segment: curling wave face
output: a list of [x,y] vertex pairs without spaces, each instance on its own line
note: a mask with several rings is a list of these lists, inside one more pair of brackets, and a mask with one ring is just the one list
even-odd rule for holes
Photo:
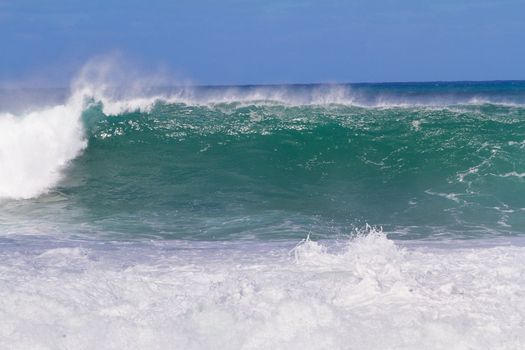
[[[26,200],[1,202],[5,232],[99,234],[177,238],[220,239],[255,238],[299,238],[311,230],[324,237],[336,235],[368,222],[382,226],[395,237],[417,238],[442,236],[467,237],[522,233],[525,228],[523,175],[525,171],[525,108],[518,104],[525,91],[523,84],[502,83],[494,85],[456,85],[440,87],[424,84],[393,86],[337,87],[315,86],[180,89],[175,91],[154,91],[134,98],[124,97],[107,89],[79,88],[65,104],[17,117],[5,113],[0,116],[3,136],[0,142],[0,197]],[[35,210],[46,224],[34,220]]]

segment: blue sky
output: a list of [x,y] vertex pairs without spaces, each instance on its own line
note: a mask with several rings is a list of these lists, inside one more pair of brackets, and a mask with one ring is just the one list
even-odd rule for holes
[[54,86],[65,86],[82,64],[94,56],[117,51],[142,67],[152,70],[159,66],[166,67],[180,76],[200,84],[220,84],[408,81],[525,79],[525,0],[436,0],[348,0],[265,0],[149,0],[104,1],[100,0],[0,0],[0,83],[7,84],[19,81]]

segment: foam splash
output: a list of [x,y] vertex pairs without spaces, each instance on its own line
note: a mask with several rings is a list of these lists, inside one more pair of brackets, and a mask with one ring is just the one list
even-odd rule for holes
[[76,157],[87,145],[83,135],[83,129],[80,116],[82,108],[74,102],[66,105],[60,105],[37,112],[33,112],[20,116],[16,116],[8,113],[0,114],[0,198],[4,197],[17,199],[34,197],[46,192],[60,180],[61,176],[60,172],[70,160]]
[[26,244],[4,247],[0,252],[3,263],[0,272],[0,348],[142,349],[147,348],[203,349],[215,348],[248,349],[519,349],[525,345],[525,329],[522,321],[525,316],[525,247],[514,246],[450,248],[446,249],[418,246],[400,248],[381,233],[372,231],[338,248],[317,242],[305,241],[288,254],[289,243],[235,243],[210,246],[205,243],[174,242],[100,245],[58,243],[55,247]]
[[25,199],[36,197],[47,192],[61,180],[64,168],[87,147],[82,116],[83,111],[93,103],[103,103],[106,115],[119,114],[136,110],[145,110],[162,97],[135,97],[142,93],[142,82],[137,77],[118,99],[107,82],[124,71],[114,68],[116,61],[104,58],[91,61],[84,66],[71,84],[71,94],[65,103],[30,111],[16,115],[8,112],[0,113],[0,198]]

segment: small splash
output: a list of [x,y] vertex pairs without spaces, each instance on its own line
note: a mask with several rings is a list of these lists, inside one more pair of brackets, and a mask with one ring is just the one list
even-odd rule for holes
[[309,235],[303,240],[290,252],[296,264],[314,265],[341,264],[342,263],[355,264],[358,262],[375,261],[381,257],[387,256],[392,257],[400,255],[402,250],[397,247],[394,242],[388,238],[381,227],[375,227],[368,225],[361,229],[355,229],[352,235],[349,236],[348,241],[344,243],[343,248],[335,252],[329,252],[327,247],[318,242],[312,241]]
[[419,120],[415,120],[411,122],[411,127],[412,125],[413,130],[418,131],[422,130],[421,129],[421,121]]

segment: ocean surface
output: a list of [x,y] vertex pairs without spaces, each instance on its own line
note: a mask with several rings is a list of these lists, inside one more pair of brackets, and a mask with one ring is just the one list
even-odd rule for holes
[[0,89],[0,348],[19,349],[482,349],[525,349],[525,82],[487,82],[143,88],[109,87],[84,82],[69,89]]

